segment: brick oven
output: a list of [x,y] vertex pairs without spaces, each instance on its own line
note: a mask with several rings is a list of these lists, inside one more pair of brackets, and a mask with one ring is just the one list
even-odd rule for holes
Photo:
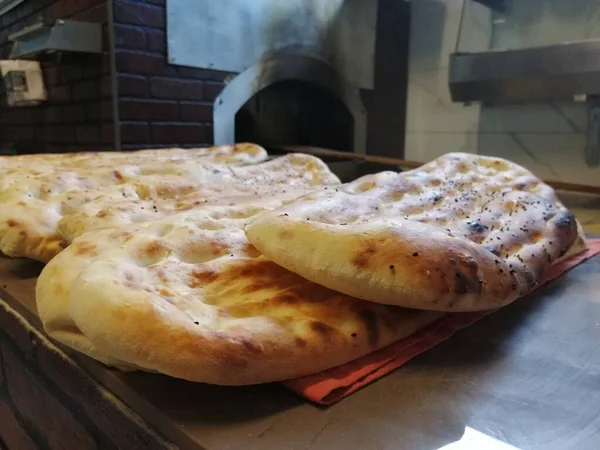
[[[0,58],[8,59],[12,45],[7,36],[42,20],[51,23],[62,18],[102,24],[103,42],[102,55],[90,55],[58,53],[40,56],[48,99],[37,106],[8,107],[3,100],[5,93],[0,86],[0,151],[5,152],[59,152],[92,149],[118,149],[171,146],[198,146],[224,142],[250,140],[263,144],[315,145],[346,151],[364,151],[374,154],[403,157],[408,42],[409,3],[395,0],[377,1],[371,85],[362,88],[317,59],[289,58],[289,48],[278,49],[261,58],[260,63],[242,70],[227,70],[173,58],[169,49],[169,36],[173,35],[173,3],[167,0],[12,0],[17,5],[0,16]],[[250,82],[244,80],[252,70],[261,70],[260,76]],[[191,51],[199,51],[203,47],[191,45]]]

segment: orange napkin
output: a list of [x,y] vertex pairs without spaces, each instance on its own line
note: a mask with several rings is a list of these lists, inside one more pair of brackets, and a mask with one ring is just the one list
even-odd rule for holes
[[[432,348],[438,344],[450,338],[456,332],[469,326],[495,310],[482,312],[468,313],[451,313],[411,336],[389,346],[346,364],[312,375],[287,381],[283,383],[287,388],[316,403],[324,405],[328,405],[336,402],[366,385],[400,367],[414,357]],[[588,246],[587,250],[566,260],[550,269],[540,286],[560,276],[572,268],[600,253],[600,239],[587,240]]]

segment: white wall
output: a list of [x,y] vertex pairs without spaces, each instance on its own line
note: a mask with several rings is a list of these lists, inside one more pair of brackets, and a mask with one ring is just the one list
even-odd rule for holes
[[[600,167],[590,169],[585,162],[587,111],[585,104],[570,103],[534,104],[487,107],[478,105],[466,106],[451,102],[447,84],[448,56],[455,50],[460,29],[463,0],[413,0],[412,4],[407,131],[404,156],[409,160],[427,161],[449,151],[462,151],[508,158],[529,168],[540,176],[548,179],[596,185],[600,186]],[[515,5],[521,5],[511,14],[515,19],[492,26],[493,20],[489,9],[468,1],[462,22],[459,47],[461,51],[482,51],[492,48],[518,48],[600,35],[600,4],[579,0],[569,2],[572,8],[568,16],[563,14],[564,0],[539,0],[535,2],[519,2],[515,0]]]

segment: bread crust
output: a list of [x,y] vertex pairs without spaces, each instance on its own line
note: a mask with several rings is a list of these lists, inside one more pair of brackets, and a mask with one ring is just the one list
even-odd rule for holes
[[266,256],[278,264],[310,280],[332,289],[373,302],[420,309],[444,311],[471,311],[495,309],[510,303],[535,287],[547,269],[567,253],[580,237],[580,229],[574,216],[560,203],[553,190],[523,168],[505,160],[466,154],[448,154],[414,171],[403,173],[386,172],[366,176],[338,188],[312,193],[280,208],[257,217],[246,229],[249,241]]
[[[74,157],[73,161],[57,156],[49,159],[54,165],[54,170],[32,175],[20,165],[28,163],[41,169],[46,160],[44,156],[1,160],[8,170],[13,169],[15,173],[3,177],[0,182],[0,251],[8,256],[29,258],[46,263],[63,250],[73,238],[86,230],[84,221],[75,217],[75,225],[67,219],[61,224],[62,217],[77,213],[81,206],[91,202],[113,208],[121,202],[130,202],[130,210],[137,207],[136,200],[152,201],[151,210],[158,217],[170,214],[172,208],[163,205],[170,205],[174,198],[205,191],[208,198],[217,188],[235,194],[240,184],[248,192],[253,186],[279,183],[283,185],[319,183],[339,184],[339,179],[328,170],[322,161],[308,155],[290,155],[257,164],[245,164],[266,159],[266,152],[261,147],[242,144],[238,146],[221,146],[189,152],[166,150],[166,155],[160,156],[149,151],[123,156],[88,154]],[[100,228],[102,220],[94,217],[85,224],[95,223],[94,228]]]
[[65,330],[72,333],[67,344],[108,364],[153,371],[188,380],[226,385],[242,385],[282,380],[320,371],[347,362],[409,335],[440,318],[442,314],[436,312],[416,311],[364,302],[310,282],[265,259],[247,242],[242,226],[260,212],[290,198],[273,197],[270,205],[264,198],[228,207],[214,206],[197,209],[134,226],[101,230],[84,234],[46,266],[39,279],[36,296],[41,319],[49,335],[63,340]]

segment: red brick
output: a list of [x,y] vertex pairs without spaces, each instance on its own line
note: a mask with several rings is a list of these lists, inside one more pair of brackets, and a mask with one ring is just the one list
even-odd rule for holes
[[164,99],[198,100],[202,100],[204,92],[203,84],[201,81],[191,80],[186,80],[167,78],[153,78],[150,82],[151,93],[153,97]]
[[45,109],[43,114],[44,120],[44,122],[49,123],[57,123],[61,121],[62,119],[60,106],[50,106]]
[[78,101],[97,99],[100,97],[100,83],[96,80],[90,80],[88,81],[81,81],[73,84],[73,93],[72,91],[73,100]]
[[100,83],[100,87],[101,97],[104,98],[112,98],[112,78],[109,76],[105,76],[101,78]]
[[41,122],[43,118],[43,109],[39,107],[27,107],[25,112],[21,118],[21,123],[34,124]]
[[196,144],[203,143],[206,139],[204,127],[200,124],[168,123],[152,123],[152,135],[154,143],[167,144],[181,144],[185,143]]
[[61,144],[53,143],[48,143],[47,141],[46,146],[45,153],[64,153],[66,150],[66,146]]
[[204,84],[204,99],[208,101],[214,101],[219,94],[221,93],[225,86],[225,82],[216,82],[206,81]]
[[46,131],[46,127],[42,125],[38,125],[35,129],[35,141],[39,143],[44,143],[47,139]]
[[12,34],[17,32],[21,30],[22,28],[22,26],[20,22],[16,22],[14,23],[8,27],[9,33]]
[[124,98],[120,100],[119,109],[120,119],[128,121],[145,121],[149,120],[160,121],[178,121],[179,111],[177,102],[173,101],[152,100],[140,99]]
[[176,74],[175,68],[167,64],[166,56],[161,54],[153,54],[130,50],[117,50],[115,53],[117,71],[126,73],[171,76]]
[[162,53],[166,53],[166,36],[164,32],[160,30],[150,29],[146,29],[146,37],[148,50]]
[[110,144],[113,146],[115,146],[114,122],[109,124],[103,124],[101,127],[101,142],[105,144]]
[[28,141],[33,141],[35,133],[34,132],[34,128],[30,126],[14,126],[13,129],[14,133],[13,135],[15,140],[19,141],[20,143]]
[[47,132],[49,141],[56,143],[65,143],[67,144],[76,140],[76,131],[74,126],[68,125],[54,125],[48,127]]
[[82,66],[82,78],[88,79],[93,78],[97,79],[104,75],[110,74],[110,57],[109,52],[104,52],[100,55],[87,55],[86,61],[79,64]]
[[150,27],[161,28],[165,28],[165,9],[152,5],[135,2],[116,0],[114,6],[114,10],[115,22],[118,22],[126,24],[141,25]]
[[62,119],[63,123],[83,123],[85,120],[85,114],[84,116],[85,110],[84,105],[80,104],[69,104],[71,105],[66,105],[62,107]]
[[6,42],[8,38],[9,34],[7,29],[2,28],[1,24],[0,27],[0,45],[4,45]]
[[191,122],[207,122],[213,120],[213,109],[212,105],[208,103],[190,102],[180,102],[180,115],[182,121]]
[[12,409],[7,401],[1,398],[0,399],[0,436],[7,449],[28,450],[34,450],[38,448],[30,438],[25,430],[23,429],[14,415]]
[[53,86],[57,84],[59,79],[58,72],[58,68],[55,66],[46,66],[48,67],[44,67],[43,71],[45,82],[47,87],[49,87]]
[[206,140],[205,144],[208,146],[214,145],[214,135],[213,124],[211,123],[209,124],[205,124],[204,126],[206,138]]
[[71,97],[71,91],[69,85],[60,85],[58,86],[50,87],[48,90],[48,96],[50,101],[61,103],[59,102],[66,102],[70,101]]
[[97,444],[75,418],[80,411],[69,411],[50,393],[33,372],[3,341],[1,345],[9,396],[12,402],[18,410],[43,436],[50,449],[74,449],[78,448],[87,449],[97,448]]
[[34,11],[34,7],[32,3],[30,2],[25,2],[23,3],[17,7],[18,16],[19,20],[23,20],[29,18],[27,17],[31,16]]
[[[72,14],[70,18],[75,20],[88,22],[99,23],[104,23],[108,22],[108,11],[105,0],[99,4],[91,8],[84,9],[79,7],[79,12]],[[87,3],[80,0],[70,0],[82,3]],[[89,0],[86,2],[89,3]]]
[[150,135],[149,128],[147,123],[129,122],[122,122],[120,128],[121,140],[125,143],[148,143],[150,140]]
[[16,9],[12,9],[14,10],[9,10],[7,13],[2,16],[3,26],[3,27],[7,27],[15,23],[18,19],[18,14]]
[[143,29],[137,27],[125,25],[115,24],[114,29],[115,41],[115,45],[122,48],[138,49],[142,49],[146,48],[146,35]]
[[113,120],[112,100],[107,99],[99,102],[90,102],[85,104],[85,116],[86,120],[94,122]]
[[78,14],[95,8],[99,6],[105,6],[106,2],[105,0],[60,0],[64,5],[64,14],[70,18],[75,18],[80,19]]
[[189,67],[179,66],[177,69],[177,73],[179,77],[187,78],[191,78],[203,80],[219,81],[223,81],[227,75],[227,72]]
[[148,97],[149,93],[148,82],[146,77],[140,76],[119,74],[117,77],[118,85],[118,92],[120,96],[143,97]]
[[95,144],[101,142],[101,129],[100,125],[81,125],[76,128],[77,143],[84,144]]
[[59,66],[59,70],[60,82],[64,83],[79,80],[82,78],[82,69],[81,65],[71,64],[64,64]]

